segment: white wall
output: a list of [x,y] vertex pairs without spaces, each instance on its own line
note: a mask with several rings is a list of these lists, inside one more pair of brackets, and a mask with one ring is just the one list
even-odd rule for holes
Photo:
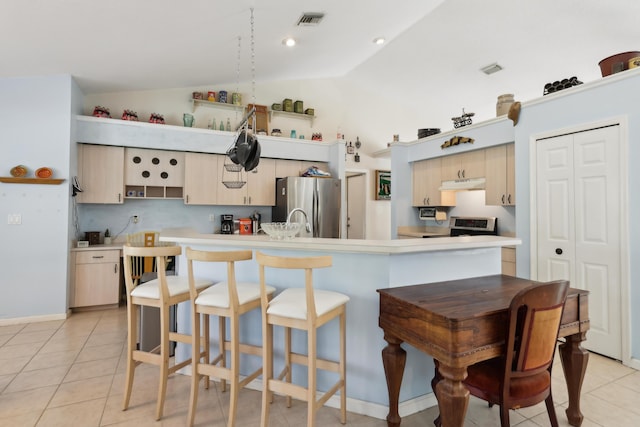
[[[71,118],[78,101],[77,89],[70,76],[61,75],[47,77],[0,79],[0,145],[3,154],[0,158],[0,174],[7,177],[12,166],[23,164],[29,168],[31,177],[37,168],[45,166],[53,169],[54,177],[67,179],[62,185],[44,185],[0,184],[0,262],[2,294],[0,301],[0,320],[42,316],[66,316],[67,307],[67,288],[70,211],[68,178],[71,165],[70,141],[71,137]],[[21,214],[22,225],[8,225],[5,220],[9,214]]]

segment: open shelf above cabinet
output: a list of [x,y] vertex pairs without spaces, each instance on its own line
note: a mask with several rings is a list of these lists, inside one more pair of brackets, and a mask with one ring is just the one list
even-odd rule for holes
[[271,120],[272,116],[282,116],[288,118],[294,118],[306,120],[310,121],[310,126],[313,126],[313,122],[316,116],[300,113],[288,112],[276,110],[269,110],[269,119]]
[[0,177],[0,182],[6,183],[21,184],[39,184],[58,185],[65,181],[65,179],[43,178],[35,178],[13,177]]
[[246,108],[241,105],[232,104],[216,102],[212,101],[196,99],[192,99],[193,106],[192,108],[192,112],[195,112],[197,106],[204,106],[218,108],[223,108],[242,111]]

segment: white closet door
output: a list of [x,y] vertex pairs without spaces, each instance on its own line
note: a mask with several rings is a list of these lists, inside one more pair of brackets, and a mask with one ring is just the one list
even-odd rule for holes
[[619,126],[611,126],[537,141],[538,275],[538,281],[569,279],[572,287],[590,290],[589,303],[590,330],[584,346],[590,350],[621,360],[621,288],[620,237],[621,227],[617,213],[620,206],[619,173]]

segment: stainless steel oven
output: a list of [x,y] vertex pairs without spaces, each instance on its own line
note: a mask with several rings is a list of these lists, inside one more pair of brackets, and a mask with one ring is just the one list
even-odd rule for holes
[[457,236],[480,235],[498,235],[497,217],[451,217],[450,224],[450,236],[453,237]]

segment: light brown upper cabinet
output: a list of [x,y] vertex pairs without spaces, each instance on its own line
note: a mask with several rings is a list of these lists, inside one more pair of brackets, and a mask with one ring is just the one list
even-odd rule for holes
[[[241,205],[264,206],[271,206],[275,205],[275,176],[276,159],[261,158],[258,166],[253,170],[249,172],[244,171],[244,169],[239,172],[229,171],[225,169],[225,162],[231,165],[231,161],[224,156],[218,156],[217,205]],[[241,183],[246,182],[241,188],[228,188],[235,183]]]
[[439,189],[442,180],[441,175],[441,164],[442,158],[433,158],[414,162],[412,166],[413,192],[412,202],[413,206],[455,206],[455,194],[450,192],[441,192]]
[[83,191],[77,194],[76,199],[78,203],[122,204],[124,200],[124,147],[84,144],[78,144],[78,180]]
[[442,172],[441,177],[443,181],[474,178],[481,178],[485,176],[485,150],[476,150],[443,157],[442,156],[441,168]]
[[218,176],[219,158],[224,156],[215,154],[186,152],[185,156],[184,203],[192,205],[213,205],[217,204]]
[[514,143],[487,148],[486,151],[486,166],[485,201],[486,205],[512,206],[516,205],[515,190],[515,145]]
[[125,148],[125,197],[130,198],[183,198],[184,176],[185,172],[184,165],[184,152],[134,148]]

